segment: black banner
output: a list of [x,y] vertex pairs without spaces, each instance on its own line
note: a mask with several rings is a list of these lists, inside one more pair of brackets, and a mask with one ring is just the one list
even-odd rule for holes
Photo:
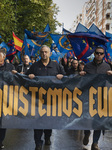
[[39,129],[82,129],[80,130],[87,129],[107,129],[112,130],[112,89],[111,84],[112,86],[112,76],[104,75],[87,75],[83,76],[77,75],[72,75],[67,77],[65,76],[62,80],[58,80],[55,76],[48,76],[36,77],[33,79],[29,79],[28,76],[19,74],[14,75],[9,72],[1,72],[0,75],[0,128],[10,128]]

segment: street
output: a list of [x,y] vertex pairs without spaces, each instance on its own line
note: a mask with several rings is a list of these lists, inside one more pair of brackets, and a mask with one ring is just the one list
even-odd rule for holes
[[[51,138],[52,143],[51,146],[47,146],[43,145],[43,150],[90,150],[91,148],[92,138],[92,134],[91,132],[90,140],[88,145],[84,147],[82,143],[83,137],[83,131],[75,130],[77,131],[71,130],[53,130]],[[13,129],[7,129],[7,131],[5,139],[3,143],[5,147],[5,149],[3,150],[35,150],[35,144],[33,136],[34,135],[33,130],[14,129]],[[112,131],[105,131],[105,136],[101,135],[99,143],[99,146],[101,150],[112,150]]]

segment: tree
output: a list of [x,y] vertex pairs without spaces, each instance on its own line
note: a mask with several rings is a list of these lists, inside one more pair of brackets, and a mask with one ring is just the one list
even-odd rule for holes
[[56,18],[56,14],[59,12],[59,8],[58,8],[55,3],[54,5],[52,0],[4,0],[0,0],[0,34],[5,41],[7,41],[10,39],[12,39],[12,31],[14,31],[17,36],[23,40],[24,34],[24,29],[33,30],[34,25],[35,26],[35,30],[41,32],[43,32],[44,29],[47,24],[48,23],[49,23],[51,30],[52,34],[55,31],[57,23],[58,24],[60,25]]
[[11,39],[12,35],[12,31],[14,30],[15,24],[15,2],[10,0],[3,0],[3,1],[1,0],[0,3],[0,35],[2,36],[3,40],[8,41],[6,40]]

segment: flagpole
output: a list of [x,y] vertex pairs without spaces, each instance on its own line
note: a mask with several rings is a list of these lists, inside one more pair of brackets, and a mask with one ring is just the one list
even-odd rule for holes
[[64,23],[62,23],[62,35],[63,33]]

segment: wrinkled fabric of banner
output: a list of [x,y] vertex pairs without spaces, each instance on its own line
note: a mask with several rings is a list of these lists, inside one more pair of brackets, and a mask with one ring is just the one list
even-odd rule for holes
[[[10,128],[33,129],[78,129],[82,130],[87,129],[94,129],[98,130],[101,129],[105,129],[112,130],[112,100],[111,96],[112,76],[104,75],[98,74],[100,75],[84,75],[86,76],[74,75],[66,76],[59,80],[53,76],[36,77],[33,79],[29,79],[27,75],[22,75],[18,73],[14,75],[9,72],[0,72],[0,115],[1,113],[0,122],[0,128]],[[56,90],[57,94],[54,94]]]

